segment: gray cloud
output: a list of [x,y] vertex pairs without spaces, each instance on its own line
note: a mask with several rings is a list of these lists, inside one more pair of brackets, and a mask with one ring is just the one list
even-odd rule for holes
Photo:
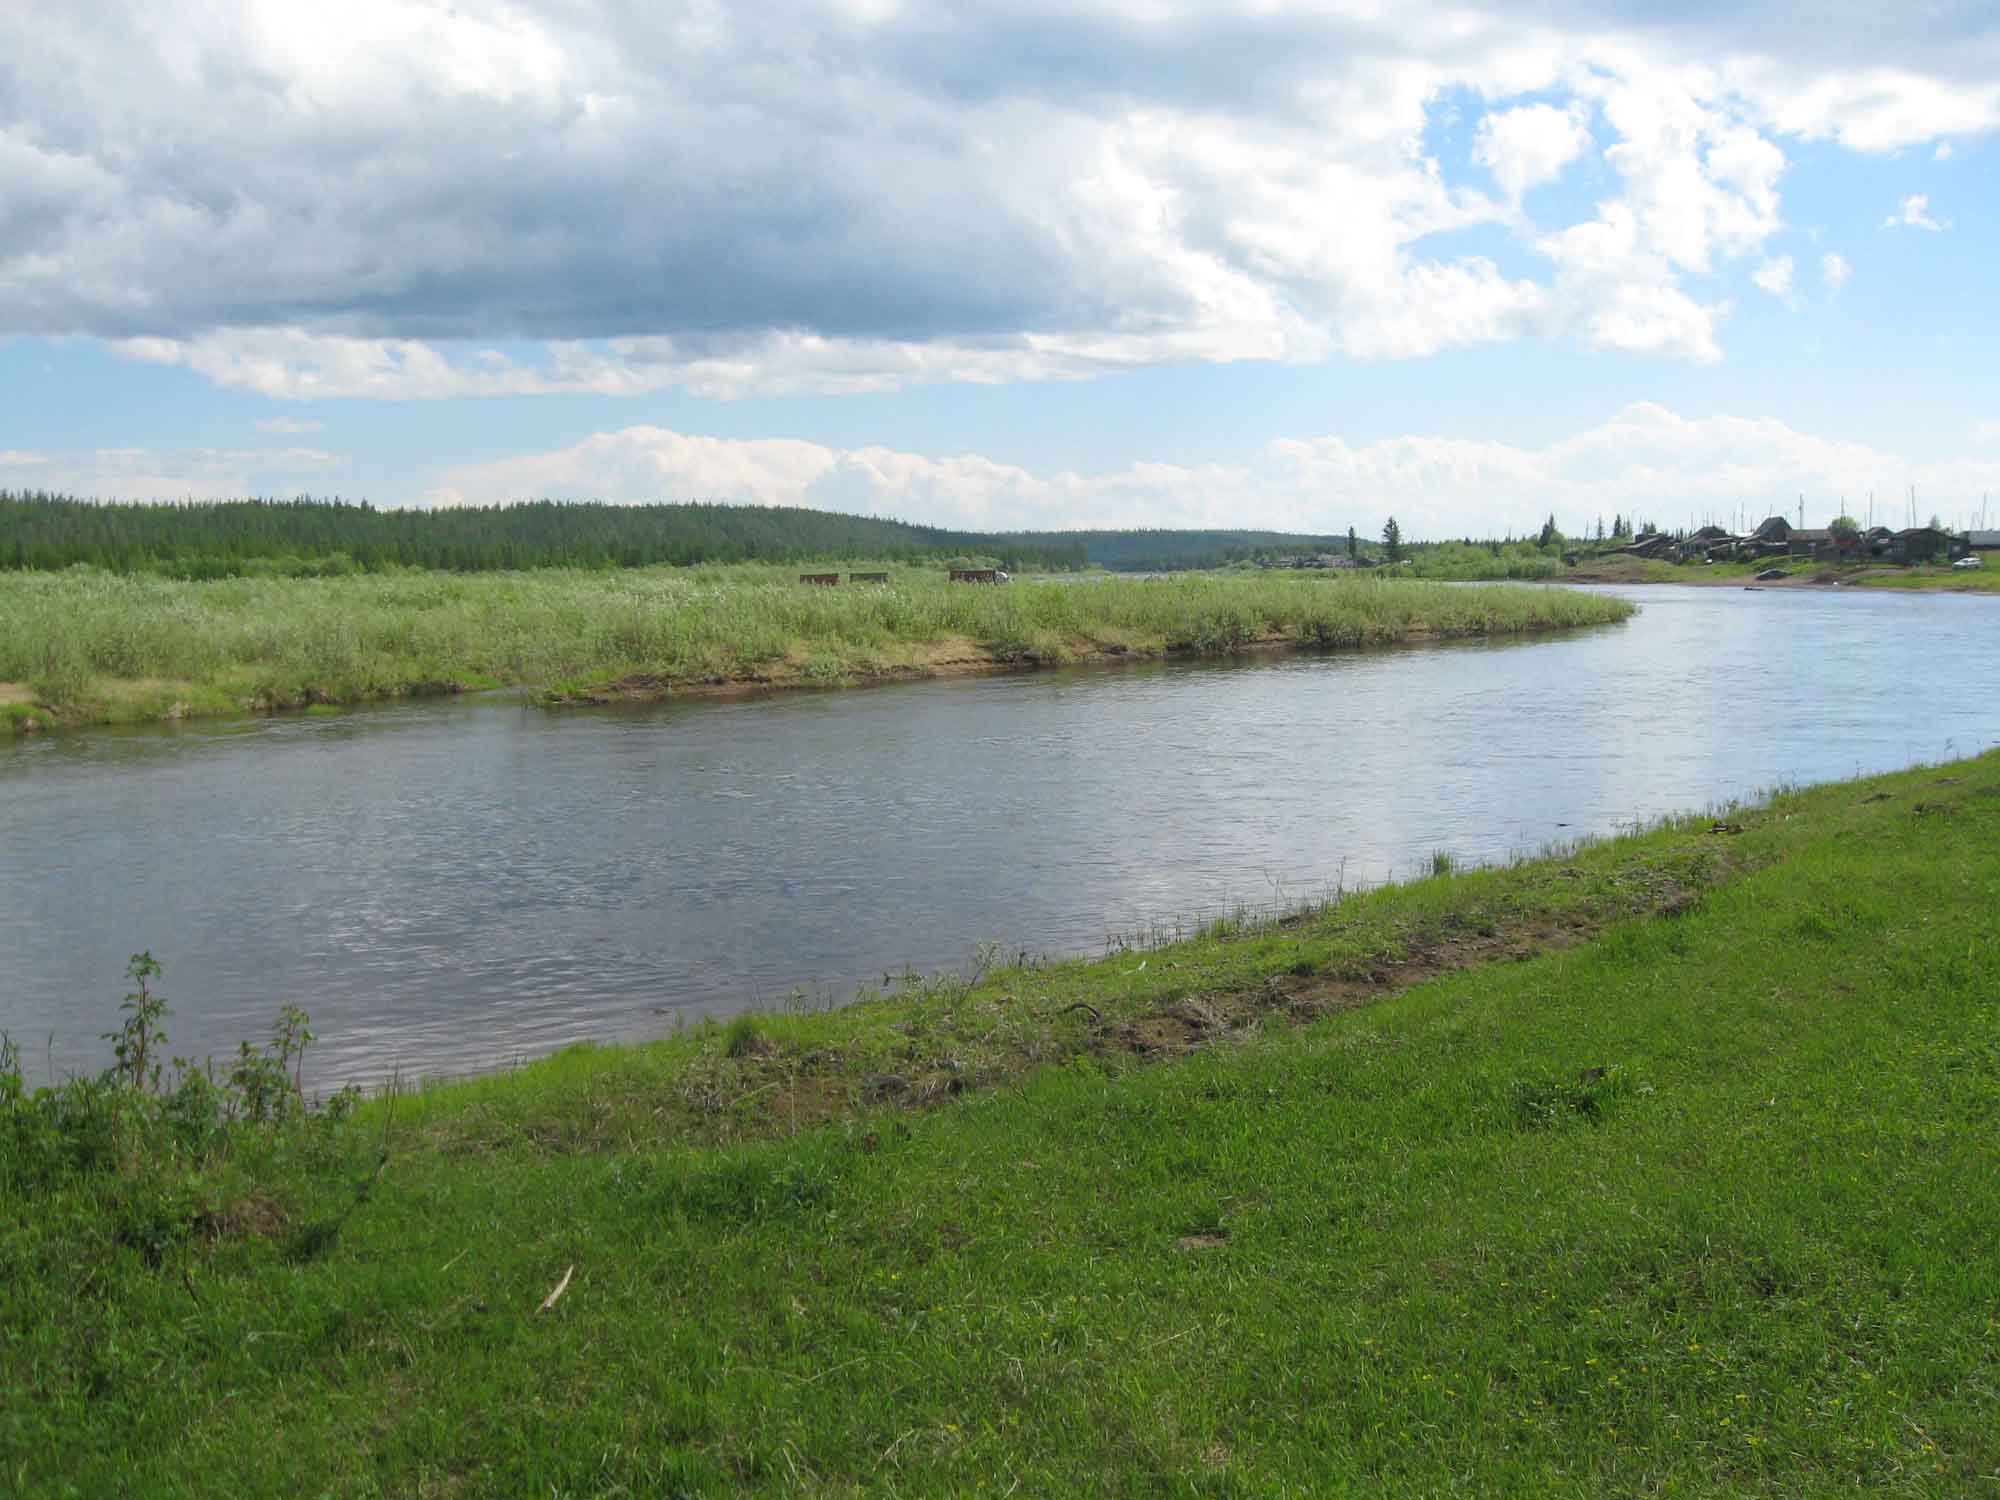
[[[1360,18],[1323,5],[1252,12],[1174,3],[902,6],[891,0],[774,4],[360,0],[342,7],[226,0],[194,11],[112,0],[0,17],[0,332],[145,341],[130,350],[279,393],[339,392],[360,340],[442,345],[447,369],[421,389],[373,376],[373,395],[496,387],[455,343],[520,339],[581,346],[602,389],[692,367],[719,389],[851,381],[901,363],[925,378],[1015,378],[1162,359],[1401,356],[1494,339],[1549,335],[1712,359],[1723,297],[1689,281],[1756,254],[1776,228],[1774,151],[1759,180],[1715,178],[1715,145],[1730,134],[1834,136],[1871,150],[2000,124],[2000,29],[1974,4],[1932,6],[1925,27],[1889,26],[1878,7],[1727,6],[1677,7],[1650,21],[1608,4],[1473,9],[1416,4]],[[1563,95],[1601,107],[1637,224],[1521,226],[1505,192],[1562,166],[1493,162],[1453,179],[1415,145],[1445,89],[1505,101]],[[1507,279],[1479,259],[1434,257],[1430,236],[1479,224],[1510,225],[1547,258],[1542,281]],[[1634,141],[1617,122],[1669,113],[1675,125]],[[570,388],[561,369],[539,369],[508,388]],[[1657,184],[1698,180],[1707,195],[1662,200]],[[769,350],[813,354],[780,369]]]

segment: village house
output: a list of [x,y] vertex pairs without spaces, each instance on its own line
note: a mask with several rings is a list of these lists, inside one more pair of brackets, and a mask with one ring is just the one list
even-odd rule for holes
[[1718,554],[1725,557],[1733,555],[1742,540],[1728,532],[1724,527],[1710,524],[1697,529],[1680,545],[1679,556],[1682,561],[1710,560]]
[[1666,558],[1677,552],[1677,545],[1672,538],[1664,534],[1650,534],[1638,537],[1632,544],[1617,550],[1618,554],[1646,558]]
[[1915,563],[1946,560],[1954,553],[1954,540],[1948,532],[1927,526],[1908,528],[1897,532],[1891,540],[1889,554],[1892,560],[1901,563]]
[[[1789,528],[1786,540],[1786,550],[1789,556],[1819,559],[1829,559],[1839,556],[1842,541],[1828,528]],[[1846,539],[1848,547],[1854,546],[1854,538]]]
[[1794,529],[1783,516],[1773,515],[1761,523],[1739,546],[1739,551],[1754,557],[1785,555],[1788,550],[1788,540]]

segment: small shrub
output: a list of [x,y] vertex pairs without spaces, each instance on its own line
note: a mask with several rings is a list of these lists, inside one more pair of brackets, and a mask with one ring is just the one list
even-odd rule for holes
[[176,1183],[227,1153],[236,1130],[274,1127],[301,1120],[330,1125],[348,1117],[359,1095],[345,1089],[322,1111],[311,1110],[302,1091],[302,1059],[313,1038],[306,1013],[291,1005],[282,1009],[270,1042],[261,1050],[246,1041],[221,1083],[212,1069],[177,1058],[163,1067],[165,1000],[151,987],[162,967],[148,952],[133,955],[126,973],[137,986],[122,1001],[123,1024],[104,1038],[111,1043],[115,1061],[105,1072],[30,1090],[25,1083],[18,1044],[0,1034],[0,1187],[28,1191],[52,1191],[71,1181],[107,1177],[122,1185],[116,1205],[121,1238],[153,1255],[180,1236],[194,1214]]
[[725,1056],[732,1058],[742,1058],[755,1051],[761,1039],[761,1033],[756,1017],[746,1013],[733,1018],[724,1031],[722,1047]]
[[101,1039],[112,1042],[116,1063],[114,1071],[130,1088],[146,1093],[157,1088],[161,1071],[156,1051],[166,1041],[161,1021],[169,1010],[164,998],[151,991],[150,981],[163,973],[160,965],[148,951],[131,956],[126,976],[137,984],[137,989],[127,994],[120,1006],[126,1017],[117,1032],[105,1033]]

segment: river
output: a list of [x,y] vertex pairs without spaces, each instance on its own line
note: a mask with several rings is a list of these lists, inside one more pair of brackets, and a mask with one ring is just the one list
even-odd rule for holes
[[870,690],[550,713],[504,696],[356,712],[43,737],[0,749],[0,1015],[38,1075],[102,1066],[129,955],[145,948],[164,964],[172,1052],[219,1056],[266,1034],[280,1004],[300,1004],[319,1035],[308,1071],[319,1084],[484,1068],[584,1039],[642,1037],[697,1015],[843,998],[893,972],[965,966],[982,941],[1033,954],[1102,951],[1109,940],[1238,906],[1269,907],[1420,870],[1437,850],[1482,862],[1771,789],[1973,753],[2000,741],[2000,697],[1991,688],[2000,601],[1966,596],[1657,587],[1624,591],[1643,607],[1629,624],[1543,640],[943,680]]

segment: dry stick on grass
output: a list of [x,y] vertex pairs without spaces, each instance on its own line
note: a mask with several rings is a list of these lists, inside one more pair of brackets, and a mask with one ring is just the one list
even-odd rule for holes
[[538,1314],[548,1312],[564,1294],[569,1286],[575,1268],[573,1263],[565,1271],[557,1284],[536,1310]]

